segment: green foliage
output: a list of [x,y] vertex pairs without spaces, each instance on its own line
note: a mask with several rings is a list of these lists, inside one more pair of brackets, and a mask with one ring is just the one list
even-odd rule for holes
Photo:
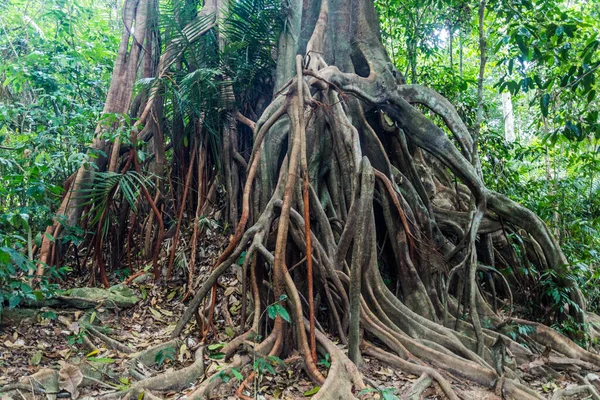
[[[46,272],[35,291],[29,285],[28,274],[37,268],[37,264],[28,253],[30,248],[40,245],[46,227],[50,223],[63,191],[62,182],[87,160],[85,143],[91,142],[96,121],[102,108],[118,42],[114,28],[121,23],[110,19],[113,12],[107,5],[85,1],[60,0],[47,3],[16,1],[0,2],[0,55],[2,59],[0,66],[0,313],[5,305],[12,307],[17,306],[24,300],[39,300],[55,289],[48,281],[62,278],[69,268],[46,267]],[[77,241],[78,231],[76,227],[67,231],[63,240]]]
[[581,141],[590,135],[600,138],[600,126],[598,122],[598,110],[596,102],[596,72],[600,62],[598,55],[599,42],[597,38],[598,23],[596,6],[592,3],[571,3],[543,0],[545,1],[526,1],[515,4],[504,2],[495,2],[493,11],[505,28],[502,34],[494,38],[493,52],[498,54],[498,65],[502,74],[496,85],[500,91],[507,90],[514,95],[520,92],[531,93],[528,97],[532,105],[538,104],[541,116],[539,123],[545,118],[553,128],[544,134],[554,143],[561,135],[570,140]]
[[243,381],[243,376],[239,370],[238,368],[233,367],[228,370],[230,371],[224,370],[222,370],[217,373],[211,378],[211,382],[216,379],[220,379],[221,380],[225,383],[227,383],[233,378],[239,381]]
[[275,319],[278,315],[288,323],[291,321],[290,316],[288,312],[280,303],[288,299],[286,295],[281,295],[279,301],[272,304],[268,306],[266,310],[268,315],[271,319]]
[[268,356],[264,357],[260,357],[255,360],[253,364],[253,368],[259,377],[263,375],[267,372],[273,375],[276,373],[275,368],[278,366],[286,366],[285,362],[279,358],[275,356]]
[[320,359],[317,364],[320,365],[321,365],[328,369],[331,367],[331,363],[330,354],[328,353],[326,353],[324,357],[325,358]]
[[161,6],[161,27],[165,33],[163,41],[167,43],[177,43],[177,51],[188,61],[184,66],[171,67],[172,74],[156,82],[152,79],[141,81],[141,84],[156,86],[160,83],[166,96],[165,113],[169,120],[175,121],[182,117],[185,124],[183,142],[173,144],[187,147],[191,141],[194,118],[202,119],[203,128],[209,133],[208,141],[215,160],[220,160],[223,111],[234,106],[243,111],[248,104],[254,104],[258,98],[273,91],[272,75],[276,65],[273,50],[277,48],[277,38],[284,24],[280,0],[238,0],[230,3],[219,25],[219,30],[196,38],[193,33],[202,31],[211,25],[212,16],[196,16],[194,3],[167,2]]
[[156,364],[160,367],[167,360],[175,360],[175,358],[177,351],[176,349],[171,347],[167,347],[167,348],[161,350],[157,352],[155,356],[155,360]]
[[225,353],[218,351],[220,350],[226,345],[223,343],[215,343],[217,344],[212,344],[208,346],[209,353],[208,357],[211,359],[216,360],[221,360],[225,358]]
[[67,343],[71,346],[75,345],[76,344],[82,344],[84,340],[87,335],[85,329],[81,329],[77,332],[67,336]]

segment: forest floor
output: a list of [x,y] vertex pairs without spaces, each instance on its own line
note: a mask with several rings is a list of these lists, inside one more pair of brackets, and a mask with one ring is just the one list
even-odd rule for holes
[[[128,388],[130,384],[127,361],[132,356],[98,342],[98,351],[91,351],[78,341],[77,329],[82,329],[74,322],[83,317],[85,313],[95,313],[94,325],[104,327],[110,337],[138,352],[155,345],[167,342],[184,307],[179,299],[182,295],[178,288],[147,289],[145,285],[139,285],[136,290],[140,297],[146,292],[145,298],[132,308],[116,311],[101,307],[92,311],[65,308],[57,309],[28,310],[22,309],[7,316],[0,327],[0,387],[18,382],[27,383],[28,377],[47,369],[59,370],[69,364],[79,366],[83,363],[97,367],[102,373],[101,381],[115,388],[92,384],[79,387],[80,399],[98,398],[105,394]],[[286,399],[309,398],[314,386],[301,370],[300,357],[295,360],[277,367],[274,375],[266,371],[257,384],[259,399]],[[364,365],[361,370],[371,386],[377,386],[388,393],[400,395],[407,392],[419,377],[396,371],[368,357],[364,357]],[[179,348],[163,353],[163,359],[156,358],[157,363],[146,372],[153,375],[182,368],[191,365],[195,348],[200,345],[199,331],[194,321],[184,333],[187,338]],[[218,343],[225,343],[238,333],[235,324],[229,324],[221,312],[216,320],[217,337],[212,337],[206,345],[216,350],[205,353],[205,377],[214,374],[227,361],[219,360]],[[472,387],[466,382],[456,382],[456,389],[473,399],[499,399],[493,393]],[[228,276],[224,281],[231,283],[225,290],[230,292],[229,301],[231,312],[235,312],[239,297],[238,281],[235,276]],[[232,379],[212,396],[216,399],[237,399],[233,395],[240,383],[237,379]],[[185,390],[163,394],[164,399],[185,399],[187,394],[193,392],[196,386],[193,382]],[[424,394],[426,399],[444,399],[442,392],[433,386]],[[322,372],[326,374],[327,359],[322,359],[320,365]],[[367,398],[383,398],[382,394],[373,391]],[[27,398],[34,398],[25,389],[20,393]],[[250,367],[240,372],[247,376]]]
[[[76,390],[68,390],[80,399],[114,398],[143,398],[126,396],[135,381],[130,372],[133,359],[141,352],[167,342],[185,308],[182,298],[186,295],[183,274],[180,270],[180,277],[163,286],[156,286],[151,282],[149,273],[140,276],[129,285],[139,300],[134,306],[124,309],[101,303],[92,308],[59,307],[21,308],[5,312],[0,328],[0,399],[56,398],[48,388],[46,381],[49,374],[61,381],[60,389],[69,388],[70,381]],[[183,335],[184,339],[152,355],[151,359],[137,365],[138,379],[176,371],[194,364],[194,355],[197,348],[204,346],[202,374],[178,389],[160,393],[162,399],[185,399],[204,379],[209,379],[228,363],[219,351],[225,343],[240,334],[241,282],[241,268],[235,267],[219,279],[215,326],[204,341],[195,321],[189,324]],[[286,399],[309,398],[317,390],[302,370],[301,357],[292,355],[286,361],[272,360],[270,367],[263,367],[253,383],[244,393],[257,399]],[[369,357],[365,357],[361,370],[368,386],[379,389],[366,393],[364,397],[385,400],[402,398],[419,378],[390,368]],[[501,399],[491,390],[474,386],[468,382],[450,377],[455,390],[463,399]],[[551,397],[553,391],[576,381],[565,373],[550,380],[533,379],[528,383],[544,397]],[[216,239],[207,246],[200,259],[198,275],[199,282],[208,274],[212,259],[221,251]],[[237,399],[234,395],[240,383],[236,376],[232,377],[213,394],[214,399]],[[423,393],[425,399],[444,399],[443,394],[436,384]],[[254,361],[239,372],[245,377],[262,363]],[[326,376],[330,360],[326,357],[319,360],[319,369]],[[64,284],[66,288],[86,285],[84,281],[74,279]],[[105,340],[88,330],[89,325],[115,341]],[[85,379],[77,379],[79,369]],[[70,375],[66,385],[64,374]]]

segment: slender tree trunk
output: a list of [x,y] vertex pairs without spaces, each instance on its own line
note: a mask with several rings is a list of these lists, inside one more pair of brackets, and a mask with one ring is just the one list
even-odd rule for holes
[[[107,97],[102,114],[105,117],[112,114],[118,116],[126,114],[129,109],[133,86],[135,82],[139,59],[141,54],[146,33],[146,24],[148,17],[148,0],[126,0],[123,10],[123,29],[121,37],[121,42],[118,52]],[[81,192],[85,185],[93,179],[93,170],[101,171],[105,170],[108,160],[102,154],[112,154],[111,163],[113,171],[119,151],[119,139],[115,140],[111,150],[111,144],[104,136],[107,130],[115,128],[114,124],[101,119],[96,128],[93,142],[91,146],[93,154],[97,155],[94,161],[95,168],[84,165],[80,167],[73,183],[61,203],[52,227],[46,230],[55,236],[60,224],[64,223],[68,226],[75,226],[78,222],[82,212],[82,204],[85,200]],[[52,263],[50,256],[54,246],[46,234],[41,245],[39,276],[44,270],[43,265]],[[132,35],[132,29],[135,21],[135,33]]]

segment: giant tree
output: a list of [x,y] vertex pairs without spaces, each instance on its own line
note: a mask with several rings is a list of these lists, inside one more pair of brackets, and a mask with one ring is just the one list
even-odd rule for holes
[[[254,349],[264,355],[287,356],[293,349],[283,343],[292,343],[304,356],[306,373],[321,388],[316,398],[343,399],[356,397],[365,386],[359,371],[363,353],[413,374],[428,374],[452,400],[458,398],[449,383],[455,376],[489,387],[497,385],[511,398],[537,398],[519,379],[517,366],[530,361],[536,348],[545,347],[582,365],[600,365],[600,357],[541,324],[511,317],[514,287],[519,285],[518,262],[506,233],[518,230],[525,238],[530,261],[541,270],[563,271],[569,264],[548,228],[534,213],[484,186],[472,135],[451,103],[430,88],[408,83],[390,61],[381,42],[377,16],[371,0],[289,1],[285,6],[277,50],[262,48],[260,36],[252,48],[250,25],[266,28],[275,14],[260,14],[274,2],[242,0],[225,3],[208,1],[202,6],[186,1],[185,12],[175,13],[175,24],[154,69],[154,80],[144,97],[135,97],[129,144],[120,146],[117,140],[101,142],[107,159],[96,166],[126,173],[131,167],[143,174],[146,166],[138,157],[141,142],[152,139],[157,175],[168,173],[170,180],[151,188],[142,185],[140,199],[149,214],[144,232],[154,244],[154,277],[161,280],[161,266],[166,267],[168,280],[186,208],[194,218],[192,257],[196,255],[198,218],[216,196],[218,181],[225,189],[227,218],[236,222],[230,241],[194,295],[172,336],[179,336],[193,316],[210,333],[219,304],[218,278],[235,264],[242,264],[242,291],[241,334],[222,349],[228,358],[266,326],[268,334]],[[125,7],[125,29],[110,94],[117,90],[121,113],[131,97],[135,75],[131,72],[150,39],[149,2],[128,0]],[[197,109],[182,107],[180,97],[169,98],[167,88],[183,68],[187,72],[180,85],[194,87],[198,96],[215,90],[218,107]],[[87,210],[83,202],[68,202],[97,172],[81,167],[60,210],[71,220]],[[558,278],[557,282],[571,297],[564,314],[585,322],[585,299],[571,280]],[[246,75],[229,69],[227,59],[263,60],[274,55],[276,61]],[[167,215],[172,218],[173,248],[163,264],[159,256]],[[316,364],[317,350],[330,353],[332,362],[326,379]],[[274,325],[262,318],[265,308],[276,303],[290,313],[274,312]],[[202,397],[222,380],[208,378],[192,396]],[[129,208],[122,222],[129,220],[131,230],[143,228]],[[331,342],[325,331],[348,345],[348,356]],[[170,171],[164,169],[167,135],[172,152]],[[94,242],[96,258],[102,262],[102,243]],[[105,137],[106,124],[97,128],[97,143]],[[217,131],[220,139],[209,153],[207,147]],[[134,40],[129,44],[133,15],[136,19]],[[231,364],[238,367],[251,359],[243,356]],[[529,327],[518,331],[515,336],[515,325]],[[237,393],[243,397],[244,382]]]

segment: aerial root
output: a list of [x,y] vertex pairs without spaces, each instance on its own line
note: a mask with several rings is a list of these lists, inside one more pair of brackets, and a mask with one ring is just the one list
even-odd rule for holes
[[[469,218],[469,226],[454,251],[450,239],[439,256],[457,256],[462,260],[449,274],[438,298],[447,305],[443,321],[457,322],[454,331],[441,323],[441,313],[432,305],[432,316],[424,315],[425,302],[407,302],[410,293],[393,294],[381,277],[388,257],[383,248],[390,239],[386,230],[382,245],[374,216],[382,212],[373,202],[388,194],[393,203],[384,217],[400,223],[398,231],[406,242],[401,249],[407,258],[396,257],[398,262],[413,262],[418,279],[427,261],[422,251],[427,242],[440,239],[430,232],[438,228],[432,211],[427,221],[430,229],[423,228],[426,198],[420,211],[412,205],[416,201],[397,189],[396,182],[383,173],[372,169],[381,186],[375,196],[370,190],[366,200],[360,201],[362,175],[359,164],[392,162],[368,157],[359,136],[339,102],[331,102],[331,130],[337,130],[332,138],[334,156],[327,173],[337,176],[317,189],[310,187],[306,156],[306,137],[315,127],[304,123],[303,85],[295,85],[254,127],[255,139],[242,200],[242,216],[230,243],[186,310],[172,336],[178,336],[205,296],[213,289],[209,318],[213,315],[216,293],[213,288],[220,275],[237,261],[242,251],[247,251],[243,266],[244,278],[252,261],[251,274],[264,267],[261,279],[271,273],[268,298],[261,298],[256,278],[253,274],[254,319],[252,328],[230,342],[225,352],[228,359],[259,327],[262,304],[268,304],[286,294],[297,348],[305,359],[305,368],[310,380],[322,387],[314,399],[353,399],[365,385],[356,365],[345,354],[324,335],[312,312],[310,289],[307,322],[301,296],[306,294],[301,268],[294,270],[294,281],[286,264],[292,257],[285,247],[290,243],[305,256],[297,265],[314,263],[320,300],[333,315],[333,330],[337,328],[340,338],[355,344],[363,329],[400,356],[395,355],[362,341],[361,351],[387,364],[420,377],[409,393],[409,398],[418,398],[434,381],[450,400],[459,398],[445,376],[461,377],[500,391],[507,399],[539,399],[538,395],[516,380],[515,365],[502,363],[500,369],[493,367],[492,342],[502,334],[482,328],[481,321],[489,315],[495,326],[502,322],[489,306],[477,279],[477,271],[495,274],[501,279],[512,311],[512,290],[502,273],[477,263],[476,238],[488,228],[480,228],[487,202],[501,217],[508,212],[499,205],[500,197],[486,189],[471,162],[471,138],[454,110],[441,103],[436,112],[454,126],[453,133],[461,139],[462,156],[442,131],[392,94],[386,101],[358,92],[362,86],[345,82],[345,76],[324,73],[323,82],[349,91],[385,110],[417,147],[430,151],[467,186],[475,198],[477,207]],[[275,169],[261,155],[261,144],[270,129],[285,114],[289,117],[288,150],[281,148],[278,185],[267,206],[262,206],[272,192],[261,185]],[[536,337],[531,339],[579,362],[582,369],[600,365],[600,357],[582,349],[545,326],[514,319],[518,323],[536,325]],[[222,383],[221,373],[230,374],[233,368],[240,369],[252,361],[250,357],[236,355],[230,364],[213,377],[205,380],[189,398],[203,398]],[[281,352],[283,322],[278,314],[271,335],[252,350],[262,347],[268,354],[277,355]],[[312,331],[321,351],[329,353],[332,360],[327,378],[323,378],[316,365]],[[251,195],[255,189],[268,191],[255,204],[254,225],[248,229]],[[464,277],[457,304],[448,292],[457,273]],[[251,371],[236,390],[237,397],[248,400],[245,391],[255,377]],[[471,322],[459,321],[461,305],[470,311]],[[244,279],[242,316],[246,316],[247,284]],[[328,182],[340,178],[345,182],[338,188]],[[337,235],[333,235],[333,220],[339,223]],[[261,182],[252,184],[259,168]],[[423,288],[432,289],[423,277]],[[332,98],[338,96],[333,90],[326,94]],[[417,91],[411,95],[422,97],[424,92]],[[332,126],[343,120],[345,127]],[[556,357],[545,364],[557,364]],[[304,75],[319,76],[307,70]],[[274,207],[281,211],[277,219]],[[455,308],[447,312],[448,303]],[[299,176],[305,179],[296,185]]]

